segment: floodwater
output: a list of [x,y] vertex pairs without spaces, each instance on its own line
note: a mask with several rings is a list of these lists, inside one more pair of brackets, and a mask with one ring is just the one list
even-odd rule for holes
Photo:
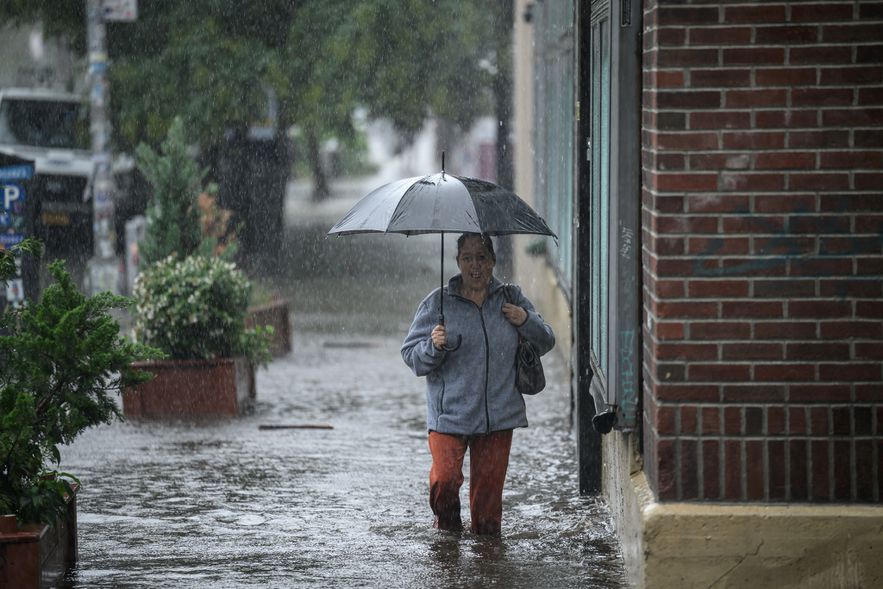
[[[437,238],[361,237],[319,239],[327,221],[301,219],[291,226],[277,284],[293,305],[293,351],[258,372],[257,400],[252,412],[238,418],[189,423],[119,422],[90,430],[63,451],[61,469],[78,475],[79,564],[66,579],[68,587],[607,587],[625,587],[623,567],[610,516],[602,500],[579,496],[564,363],[556,355],[547,356],[548,389],[527,401],[530,428],[515,431],[505,493],[502,537],[483,537],[434,531],[427,490],[430,459],[426,437],[423,381],[414,377],[403,363],[397,350],[418,301],[438,280]],[[263,425],[328,425],[331,429],[259,429]],[[462,495],[464,522],[468,523],[468,457]]]

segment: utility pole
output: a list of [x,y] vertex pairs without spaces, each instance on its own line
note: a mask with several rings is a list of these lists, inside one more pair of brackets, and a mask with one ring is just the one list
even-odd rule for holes
[[[499,185],[514,191],[514,173],[510,142],[511,122],[513,111],[512,93],[513,89],[512,76],[512,45],[514,21],[514,2],[508,1],[499,3],[495,6],[496,16],[494,33],[497,71],[494,76],[492,84],[496,116],[498,121],[496,144],[496,180]],[[514,250],[512,236],[499,236],[497,241],[499,257],[502,263],[498,265],[498,272],[509,281],[514,281]]]
[[111,127],[109,117],[109,90],[107,77],[108,61],[103,0],[86,0],[88,59],[88,71],[87,78],[90,100],[90,126],[94,174],[92,190],[93,212],[93,257],[89,263],[89,286],[92,294],[104,291],[119,293],[119,265],[116,254],[115,213],[114,203],[115,189],[111,168],[112,158],[110,147]]

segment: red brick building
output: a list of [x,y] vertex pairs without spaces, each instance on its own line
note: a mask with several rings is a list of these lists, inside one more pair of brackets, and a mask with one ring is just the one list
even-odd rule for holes
[[[555,288],[535,287],[562,324],[570,323],[580,459],[590,491],[595,464],[617,519],[628,563],[637,583],[649,586],[704,586],[723,575],[733,585],[796,582],[809,586],[872,586],[883,581],[883,541],[874,530],[883,524],[883,191],[883,2],[876,0],[809,1],[597,0],[571,3],[519,2],[516,81],[533,79],[530,105],[520,105],[519,138],[532,143],[537,158],[519,160],[518,191],[529,194],[561,235],[564,254],[552,250],[544,260]],[[599,441],[586,425],[594,411],[616,415],[614,430]],[[806,524],[815,540],[782,548]],[[536,263],[521,262],[521,282],[541,271]]]
[[645,4],[643,49],[642,230],[644,305],[644,445],[648,478],[659,499],[879,502],[883,478],[883,188],[883,2],[656,3]]

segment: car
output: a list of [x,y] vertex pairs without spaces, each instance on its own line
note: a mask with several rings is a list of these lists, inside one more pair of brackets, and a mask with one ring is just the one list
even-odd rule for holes
[[44,259],[49,260],[60,258],[67,260],[68,269],[75,278],[82,280],[86,262],[92,254],[93,245],[91,189],[94,169],[90,148],[88,105],[83,98],[75,94],[40,88],[0,88],[0,151],[34,161],[34,176],[30,183],[29,197],[32,201],[34,218],[34,236],[43,241],[46,251]]

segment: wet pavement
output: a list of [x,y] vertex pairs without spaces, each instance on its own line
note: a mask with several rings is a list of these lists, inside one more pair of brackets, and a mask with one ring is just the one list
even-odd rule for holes
[[[438,237],[362,236],[322,239],[328,219],[338,213],[331,205],[319,213],[290,217],[284,257],[278,266],[277,287],[292,303],[293,351],[258,372],[256,404],[252,412],[238,418],[189,423],[119,422],[88,431],[63,453],[61,468],[79,477],[79,563],[66,582],[71,587],[625,587],[621,558],[607,508],[601,500],[579,496],[564,363],[554,354],[546,357],[548,389],[527,401],[530,428],[515,431],[505,494],[502,538],[490,538],[432,530],[427,488],[430,459],[426,437],[423,383],[401,361],[398,348],[418,302],[438,281]],[[331,429],[260,429],[262,425],[329,425]],[[468,457],[462,511],[467,522]]]

